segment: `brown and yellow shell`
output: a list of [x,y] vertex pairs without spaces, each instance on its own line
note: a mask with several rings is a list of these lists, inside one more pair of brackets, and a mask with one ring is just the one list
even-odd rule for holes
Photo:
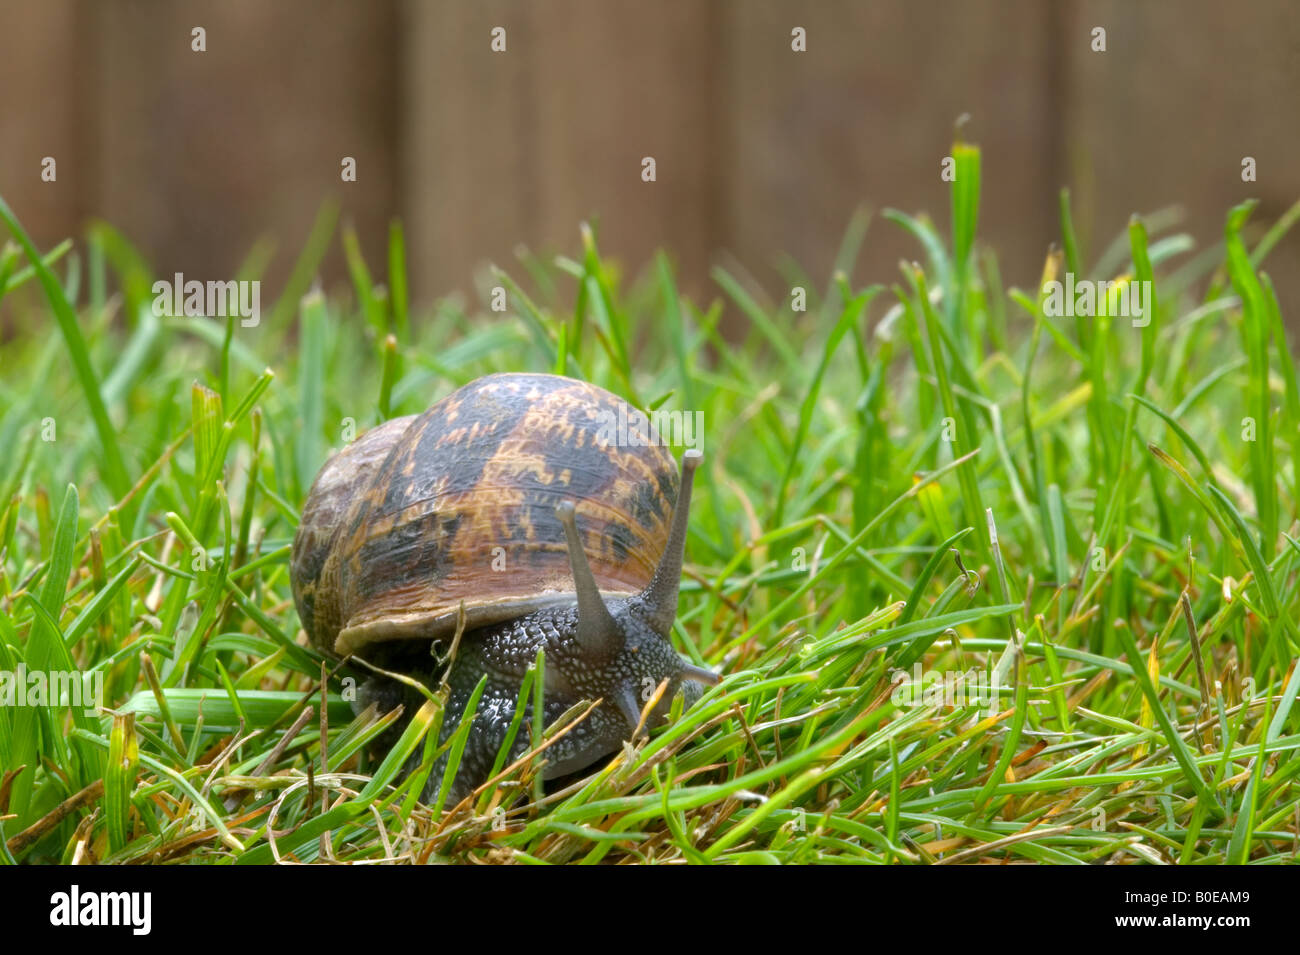
[[343,656],[376,642],[409,638],[434,639],[454,631],[462,600],[468,629],[508,620],[550,605],[573,600],[574,585],[563,530],[554,510],[565,499],[575,502],[583,547],[600,590],[609,596],[628,595],[645,589],[665,548],[679,479],[673,455],[652,436],[646,444],[615,440],[620,423],[637,422],[639,413],[617,396],[591,384],[552,374],[495,374],[472,381],[415,418],[394,419],[370,431],[328,461],[313,484],[294,543],[290,575],[300,618],[314,646]]

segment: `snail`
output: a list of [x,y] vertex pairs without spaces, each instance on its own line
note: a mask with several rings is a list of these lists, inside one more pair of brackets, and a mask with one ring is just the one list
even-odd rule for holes
[[[614,394],[582,381],[545,374],[493,374],[470,382],[419,415],[392,419],[367,432],[325,462],[309,493],[291,551],[291,586],[301,622],[313,646],[334,657],[356,655],[380,668],[448,687],[440,744],[455,731],[482,676],[487,679],[448,798],[452,806],[487,780],[511,723],[525,674],[544,648],[543,715],[548,725],[582,700],[600,704],[545,751],[544,780],[580,772],[619,750],[644,721],[661,721],[679,689],[691,704],[717,676],[682,659],[669,641],[676,613],[694,471],[703,457],[697,450],[683,452],[680,480],[673,456],[656,440],[619,443],[611,439],[611,423],[636,419],[639,414]],[[419,702],[408,687],[379,676],[364,685],[355,706]],[[438,793],[446,756],[431,771],[425,797]],[[529,749],[528,732],[522,730],[508,755],[513,761]],[[642,712],[665,679],[668,687],[651,713]]]

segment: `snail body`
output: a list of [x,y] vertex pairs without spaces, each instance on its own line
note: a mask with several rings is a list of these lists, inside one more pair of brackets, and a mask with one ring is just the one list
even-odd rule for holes
[[[589,715],[546,750],[545,779],[574,773],[617,751],[646,718],[661,719],[678,688],[691,700],[716,676],[683,660],[669,642],[677,604],[693,474],[702,456],[695,450],[683,454],[681,476],[669,451],[653,441],[625,447],[609,439],[609,424],[636,414],[619,397],[587,383],[554,375],[497,374],[474,380],[417,416],[393,419],[371,430],[327,461],[309,492],[293,547],[290,578],[300,619],[313,645],[332,656],[356,655],[382,668],[448,687],[442,739],[456,730],[480,681],[487,678],[448,798],[458,801],[487,779],[513,719],[523,678],[544,649],[543,718],[547,725],[579,702],[600,702]],[[380,678],[366,683],[359,703],[375,701],[383,708],[415,701],[401,684]],[[520,731],[508,756],[515,759],[529,748],[528,733]],[[669,685],[653,713],[642,710],[665,679]],[[442,777],[442,765],[435,765],[426,796],[433,795]]]

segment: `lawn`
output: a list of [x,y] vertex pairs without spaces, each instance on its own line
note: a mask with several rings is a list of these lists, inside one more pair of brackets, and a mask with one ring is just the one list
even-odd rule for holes
[[[1080,249],[1062,192],[1060,242],[1045,257],[1042,289],[1004,288],[994,251],[977,242],[980,151],[957,143],[950,232],[896,210],[852,216],[833,275],[810,277],[789,266],[789,293],[773,301],[742,276],[715,268],[712,299],[694,303],[678,292],[670,249],[632,276],[583,228],[574,257],[529,254],[481,276],[481,302],[410,306],[403,232],[395,222],[385,262],[365,262],[356,237],[326,204],[282,288],[263,293],[260,319],[159,315],[150,264],[107,222],[42,254],[4,203],[0,288],[9,328],[0,345],[0,587],[0,742],[0,858],[9,863],[345,861],[840,863],[1293,863],[1300,852],[1300,631],[1300,481],[1292,452],[1300,434],[1300,386],[1266,261],[1300,207],[1275,224],[1250,222],[1250,203],[1226,212],[1223,239],[1199,249],[1163,216],[1134,220],[1107,248]],[[704,426],[676,641],[683,655],[724,675],[721,684],[590,776],[558,790],[538,784],[541,754],[510,768],[459,807],[418,799],[439,738],[441,699],[432,693],[386,756],[369,744],[407,714],[354,713],[346,697],[364,669],[320,656],[302,637],[290,590],[288,553],[307,488],[329,453],[385,419],[418,412],[465,382],[494,371],[549,371],[594,381],[641,408],[683,412]],[[905,229],[917,258],[894,274],[859,276],[855,264],[866,229]],[[103,712],[33,695],[17,675],[78,673],[100,690]],[[1142,315],[1072,314],[1050,283],[1109,282],[1088,312],[1143,289]],[[333,242],[345,251],[351,282],[323,294],[314,279]],[[233,278],[258,280],[269,261],[260,247]],[[537,745],[563,727],[523,726]],[[409,754],[423,755],[425,773],[401,774]]]

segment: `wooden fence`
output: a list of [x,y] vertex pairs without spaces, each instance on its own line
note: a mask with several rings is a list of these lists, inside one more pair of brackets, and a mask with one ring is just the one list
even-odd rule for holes
[[[1074,189],[1079,228],[1091,257],[1138,212],[1180,203],[1200,244],[1218,241],[1226,208],[1249,195],[1260,198],[1259,221],[1273,219],[1300,196],[1300,21],[1289,2],[1222,2],[833,0],[810,4],[762,0],[371,0],[192,0],[181,4],[134,0],[0,1],[0,192],[45,245],[78,232],[89,217],[104,217],[132,237],[161,271],[218,277],[232,273],[257,238],[270,235],[280,249],[271,276],[284,275],[324,196],[337,196],[372,262],[381,260],[389,218],[400,215],[408,230],[415,293],[424,298],[471,288],[475,266],[488,260],[510,265],[516,247],[574,251],[580,222],[598,215],[602,248],[637,272],[660,245],[671,249],[688,290],[711,297],[710,266],[726,255],[776,291],[784,255],[824,281],[850,214],[859,203],[949,216],[940,170],[957,116],[970,113],[967,135],[984,147],[983,237],[999,249],[1008,281],[1032,283],[1057,229],[1056,192],[1065,183]],[[912,240],[877,218],[864,247],[858,278],[894,282],[899,258],[921,256]],[[1300,315],[1300,235],[1275,250],[1273,270],[1292,321]],[[341,161],[356,158],[357,182],[341,182]],[[57,181],[40,178],[46,156],[57,158]],[[1257,182],[1242,182],[1241,162],[1256,161]],[[806,52],[792,50],[793,28],[806,30]],[[1096,27],[1106,29],[1106,52],[1092,50]],[[655,158],[655,182],[641,179],[646,156]],[[491,49],[495,27],[505,28],[505,51]],[[194,27],[203,27],[206,51],[192,50]]]

